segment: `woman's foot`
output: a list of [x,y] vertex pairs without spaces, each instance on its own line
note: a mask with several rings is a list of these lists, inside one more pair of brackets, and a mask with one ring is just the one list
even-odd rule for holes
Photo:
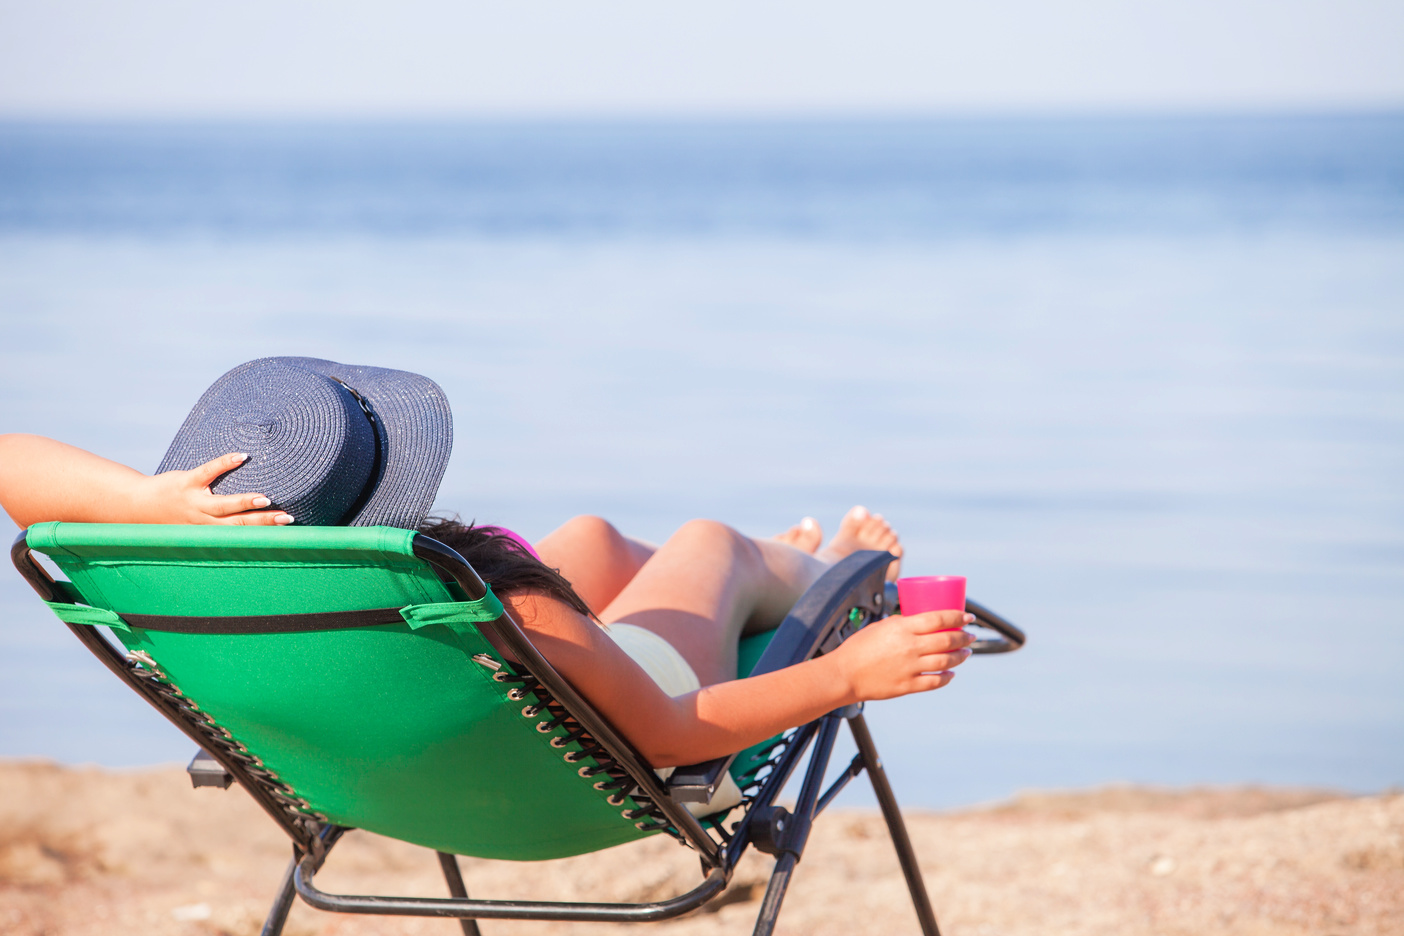
[[840,523],[839,530],[826,546],[815,554],[820,559],[831,563],[836,562],[856,551],[866,549],[885,550],[898,557],[898,561],[891,564],[887,571],[887,580],[894,581],[900,574],[900,562],[903,552],[898,536],[880,514],[870,513],[865,507],[855,506],[849,510]]
[[784,532],[773,537],[774,540],[784,543],[811,555],[817,552],[822,542],[822,531],[817,521],[812,517],[805,517],[801,522]]

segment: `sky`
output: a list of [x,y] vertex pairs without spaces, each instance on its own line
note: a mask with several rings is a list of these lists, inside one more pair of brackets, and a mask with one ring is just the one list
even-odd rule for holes
[[659,3],[640,0],[554,0],[489,4],[460,0],[243,0],[235,4],[185,0],[0,0],[0,117],[558,116],[744,114],[1394,109],[1404,105],[1404,6],[1400,0],[996,0],[976,4],[906,0]]

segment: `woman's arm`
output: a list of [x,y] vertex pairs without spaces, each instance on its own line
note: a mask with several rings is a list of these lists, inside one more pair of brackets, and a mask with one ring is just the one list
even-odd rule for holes
[[293,518],[278,510],[259,510],[269,506],[269,499],[259,494],[213,495],[208,488],[219,476],[239,466],[247,456],[235,454],[222,456],[190,471],[172,471],[150,476],[73,446],[36,435],[0,434],[0,506],[21,529],[41,521],[125,523],[201,523],[256,524],[291,523]]
[[888,618],[866,626],[833,652],[801,664],[756,677],[715,684],[675,699],[670,697],[596,625],[556,600],[525,595],[503,599],[544,655],[656,768],[688,764],[735,752],[847,704],[933,690],[947,684],[954,675],[948,671],[968,658],[973,637],[957,629],[968,622],[962,612],[952,611]]

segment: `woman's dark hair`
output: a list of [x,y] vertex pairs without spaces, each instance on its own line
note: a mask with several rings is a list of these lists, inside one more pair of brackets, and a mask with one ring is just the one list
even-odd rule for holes
[[596,616],[557,569],[548,567],[514,540],[494,527],[480,528],[471,523],[464,525],[457,516],[427,518],[419,525],[418,531],[456,551],[499,596],[523,592],[537,592],[559,600],[588,617]]

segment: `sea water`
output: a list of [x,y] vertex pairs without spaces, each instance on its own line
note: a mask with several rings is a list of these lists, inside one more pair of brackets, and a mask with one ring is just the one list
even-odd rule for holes
[[[909,574],[966,574],[972,596],[1027,628],[1030,644],[1013,656],[974,658],[942,692],[869,705],[870,722],[903,802],[948,807],[1043,788],[1120,782],[1309,784],[1369,792],[1404,780],[1404,114],[1006,120],[381,124],[0,124],[0,430],[46,433],[150,471],[199,393],[228,367],[259,355],[302,354],[416,370],[441,382],[455,408],[455,452],[438,505],[538,537],[574,513],[596,513],[655,541],[692,516],[716,517],[761,536],[815,514],[830,531],[855,502],[885,513],[903,535]],[[192,745],[92,660],[13,573],[0,574],[0,754],[122,766],[185,760]]]

